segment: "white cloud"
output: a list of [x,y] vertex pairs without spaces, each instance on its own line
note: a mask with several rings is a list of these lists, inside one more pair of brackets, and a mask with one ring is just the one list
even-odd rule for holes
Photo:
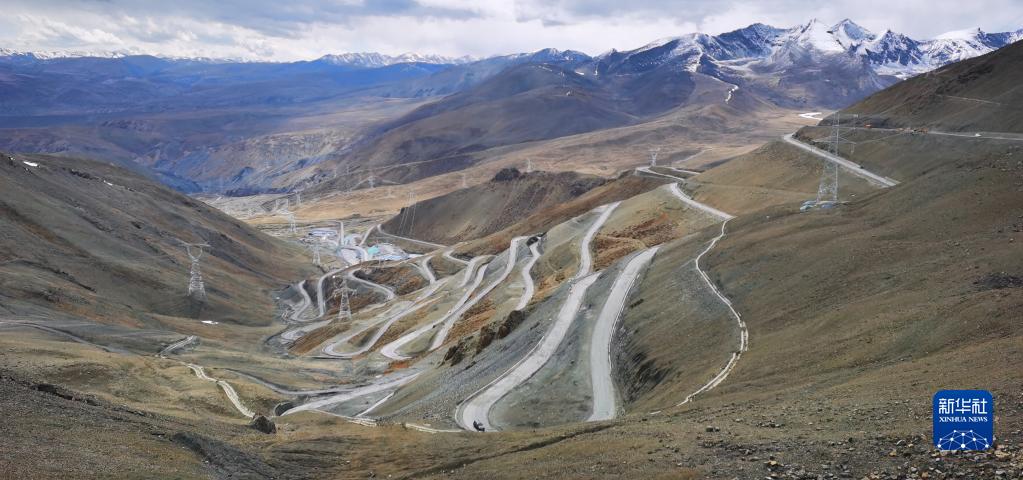
[[697,31],[717,33],[761,22],[787,28],[815,17],[830,23],[848,17],[872,30],[892,29],[923,39],[945,31],[974,27],[994,32],[1023,27],[1023,4],[1017,0],[977,0],[966,6],[954,0],[837,0],[830,2],[795,0],[632,0],[625,2],[618,0],[343,0],[221,0],[215,3],[204,0],[108,0],[101,2],[73,0],[5,0],[7,17],[0,19],[0,46],[22,50],[130,51],[175,56],[199,56],[272,60],[312,59],[324,54],[351,51],[376,51],[393,54],[409,52],[480,56],[534,50],[547,47],[581,50],[591,54],[613,49],[635,48],[657,38]]

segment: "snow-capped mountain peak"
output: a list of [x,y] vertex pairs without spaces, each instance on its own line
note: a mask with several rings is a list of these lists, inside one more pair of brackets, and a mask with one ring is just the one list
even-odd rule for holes
[[847,49],[855,48],[864,42],[872,40],[876,37],[873,33],[848,19],[845,19],[840,22],[832,26],[830,30],[832,34],[841,45]]
[[827,53],[840,53],[846,51],[846,47],[844,47],[832,32],[831,27],[815,18],[805,25],[795,28],[786,43],[810,50]]

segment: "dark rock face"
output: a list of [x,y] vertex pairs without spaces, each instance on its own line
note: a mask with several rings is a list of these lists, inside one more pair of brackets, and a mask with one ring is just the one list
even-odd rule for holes
[[479,340],[476,347],[476,354],[478,354],[484,350],[488,346],[492,343],[496,336],[496,332],[493,325],[489,325],[484,327],[480,330]]
[[277,431],[275,423],[262,415],[257,415],[253,419],[249,426],[254,429],[267,434],[273,434]]
[[977,285],[979,290],[999,289],[1010,288],[1019,288],[1023,287],[1023,277],[1007,274],[1004,272],[991,273],[975,281],[974,284]]
[[288,401],[286,402],[282,402],[276,405],[273,413],[276,417],[281,415],[295,406],[293,402]]
[[493,181],[498,182],[509,181],[514,180],[522,176],[522,173],[518,169],[513,167],[501,169],[493,178]]
[[500,326],[497,333],[499,338],[503,338],[510,334],[512,330],[513,330],[524,321],[526,317],[525,312],[518,310],[512,310],[504,321]]

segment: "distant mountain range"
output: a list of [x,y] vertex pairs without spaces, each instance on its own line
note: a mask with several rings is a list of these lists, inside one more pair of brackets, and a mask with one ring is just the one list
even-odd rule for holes
[[[718,35],[696,33],[658,40],[640,48],[597,55],[553,48],[481,59],[414,54],[346,53],[297,62],[249,62],[200,58],[163,58],[122,52],[99,56],[75,53],[18,52],[0,49],[0,150],[78,155],[143,166],[179,189],[217,188],[248,192],[294,189],[307,169],[322,162],[353,167],[407,161],[438,160],[425,175],[455,168],[483,149],[586,132],[642,122],[699,100],[693,96],[698,82],[738,94],[729,109],[751,111],[766,103],[797,109],[842,108],[903,79],[961,60],[987,53],[1023,38],[1023,30],[990,34],[977,29],[952,32],[924,41],[889,31],[877,35],[847,19],[832,25],[813,20],[792,28],[779,28],[759,23]],[[398,101],[413,104],[432,102],[413,111],[395,110],[392,116],[374,114],[352,121],[324,115],[356,105],[384,105]]]
[[[1023,38],[1023,29],[1010,32],[988,33],[978,28],[948,32],[929,40],[918,40],[890,30],[878,35],[847,19],[831,26],[814,19],[805,24],[789,28],[779,28],[759,23],[718,35],[695,33],[658,40],[638,49],[621,52],[615,50],[593,57],[581,52],[549,48],[536,52],[505,55],[483,58],[468,56],[459,57],[407,52],[396,56],[374,52],[345,53],[324,55],[312,62],[349,67],[376,68],[405,63],[440,65],[462,65],[480,61],[509,60],[547,55],[550,61],[567,60],[600,62],[609,58],[638,55],[643,56],[648,63],[682,56],[693,71],[702,63],[732,62],[744,60],[757,60],[767,62],[783,62],[795,56],[843,55],[853,59],[865,59],[880,74],[904,78],[995,50]],[[47,51],[29,52],[0,48],[0,57],[18,57],[45,60],[88,57],[113,59],[145,55],[131,50],[103,52],[65,51]],[[169,60],[214,63],[266,63],[202,57],[157,57]]]

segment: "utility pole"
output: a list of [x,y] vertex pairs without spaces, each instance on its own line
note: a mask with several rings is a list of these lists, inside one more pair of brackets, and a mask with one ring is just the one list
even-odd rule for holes
[[200,261],[204,252],[203,248],[208,248],[209,244],[191,244],[182,242],[191,261],[190,277],[188,287],[188,296],[199,301],[205,301],[207,297],[206,294],[200,268]]
[[350,295],[355,292],[347,286],[347,276],[342,276],[341,286],[333,292],[333,296],[339,297],[339,310],[337,320],[339,323],[346,322],[350,323],[352,320],[352,315],[350,301]]
[[650,166],[652,167],[656,167],[657,165],[656,163],[658,154],[661,149],[661,147],[657,146],[659,147],[654,147],[649,149],[649,152],[651,157],[650,162]]

